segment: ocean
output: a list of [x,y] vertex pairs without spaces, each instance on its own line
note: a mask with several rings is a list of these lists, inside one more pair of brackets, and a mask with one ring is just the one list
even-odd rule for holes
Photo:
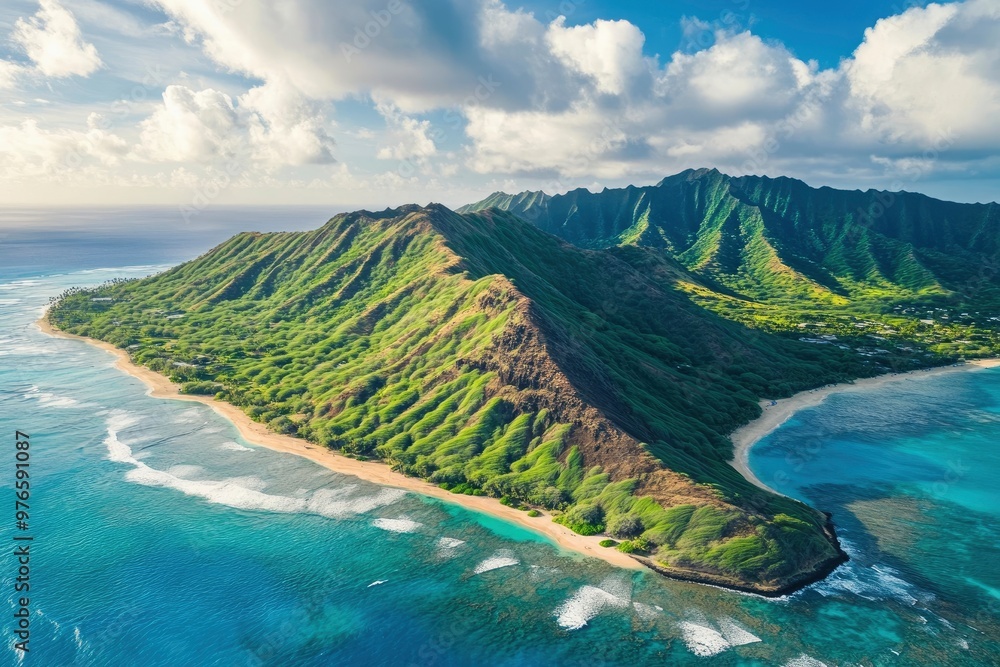
[[[6,496],[0,581],[5,601],[0,665],[428,666],[779,665],[996,665],[1000,654],[1000,450],[1000,369],[913,379],[830,399],[800,413],[754,448],[750,463],[759,477],[779,490],[832,513],[852,559],[826,580],[786,598],[770,600],[616,568],[560,549],[531,531],[443,502],[337,474],[305,460],[243,442],[233,426],[203,405],[147,397],[143,384],[115,369],[111,355],[80,342],[47,337],[33,326],[49,299],[68,287],[148,274],[200,253],[239,230],[313,228],[330,217],[317,210],[207,210],[202,228],[173,227],[175,239],[161,243],[173,212],[160,211],[156,230],[136,224],[149,210],[91,212],[94,231],[53,234],[49,212],[23,212],[4,218],[0,254],[0,423],[0,494]],[[17,536],[30,536],[30,653],[15,651],[18,565],[14,552]],[[30,435],[31,493],[25,531],[15,524],[16,430]]]

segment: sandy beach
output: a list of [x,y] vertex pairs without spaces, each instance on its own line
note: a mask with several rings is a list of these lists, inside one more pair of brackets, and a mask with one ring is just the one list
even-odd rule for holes
[[763,413],[759,418],[739,428],[730,435],[734,446],[734,459],[729,463],[750,482],[763,489],[777,493],[759,480],[749,468],[749,452],[753,445],[779,427],[800,410],[818,405],[834,393],[858,391],[876,388],[892,383],[907,381],[949,373],[974,371],[1000,366],[1000,359],[986,359],[971,361],[956,365],[919,370],[903,373],[896,373],[858,380],[853,383],[843,383],[805,391],[784,399],[779,399],[774,406],[768,401],[760,401]]
[[244,440],[252,444],[305,458],[336,472],[349,475],[384,486],[399,488],[439,499],[516,524],[546,537],[563,549],[603,560],[618,567],[632,569],[646,569],[641,564],[629,556],[614,549],[599,546],[603,536],[582,536],[551,520],[551,516],[544,511],[540,517],[528,517],[525,512],[503,505],[495,498],[453,494],[425,481],[394,472],[385,463],[354,460],[302,439],[270,432],[265,425],[253,421],[237,407],[210,397],[180,394],[178,386],[159,373],[133,363],[126,352],[106,342],[65,333],[52,327],[44,316],[35,323],[43,333],[55,337],[82,341],[106,351],[116,358],[116,368],[142,381],[148,388],[147,395],[156,398],[197,402],[207,405],[234,425]]
[[[635,559],[614,549],[599,546],[603,536],[582,536],[553,521],[547,512],[538,517],[528,517],[525,512],[501,504],[494,498],[453,494],[425,481],[393,471],[384,463],[352,459],[301,439],[272,432],[264,425],[253,421],[237,407],[210,397],[181,394],[178,386],[161,374],[133,363],[126,352],[106,342],[65,333],[52,327],[44,315],[36,324],[43,333],[55,337],[81,341],[104,350],[116,358],[115,368],[140,380],[148,387],[147,395],[156,398],[203,403],[231,422],[247,442],[274,450],[306,458],[331,470],[385,486],[399,488],[429,496],[514,523],[546,537],[565,550],[601,559],[615,566],[631,569],[645,569]],[[759,418],[733,432],[734,459],[729,463],[750,482],[763,489],[775,492],[754,476],[748,465],[749,451],[754,444],[780,426],[798,411],[821,403],[831,394],[876,388],[891,383],[955,372],[971,371],[1000,366],[1000,359],[972,361],[957,365],[880,376],[805,391],[777,402],[761,401],[763,413]]]

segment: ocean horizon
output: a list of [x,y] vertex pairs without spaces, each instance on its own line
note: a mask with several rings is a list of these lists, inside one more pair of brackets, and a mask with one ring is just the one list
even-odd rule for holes
[[[838,394],[798,414],[754,447],[749,460],[756,475],[777,490],[831,513],[851,560],[824,580],[792,595],[773,600],[616,568],[560,549],[533,532],[448,503],[346,477],[304,460],[247,444],[230,424],[206,406],[148,397],[141,382],[113,368],[113,357],[84,343],[47,337],[33,325],[50,299],[68,287],[93,285],[116,277],[140,277],[205,251],[251,214],[231,211],[213,228],[163,247],[124,227],[70,240],[10,231],[0,274],[0,404],[5,433],[29,433],[32,446],[32,652],[14,651],[12,625],[6,623],[2,664],[23,665],[595,665],[991,665],[1000,651],[1000,565],[994,557],[1000,496],[1000,369],[909,379],[853,394]],[[278,210],[247,228],[305,224]],[[2,579],[11,609],[16,605],[9,557]],[[14,494],[13,462],[2,479],[3,493]],[[326,221],[317,210],[309,227]],[[16,532],[8,521],[5,540]]]
[[3,617],[0,667],[1000,667],[1000,113],[1000,0],[808,3],[767,0],[616,1],[16,0],[0,4],[0,440]]

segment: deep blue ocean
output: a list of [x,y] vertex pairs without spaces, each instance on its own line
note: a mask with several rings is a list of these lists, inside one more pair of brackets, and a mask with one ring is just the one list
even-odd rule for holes
[[[838,396],[799,414],[753,449],[751,464],[762,480],[832,514],[853,560],[824,581],[785,599],[771,600],[630,572],[563,551],[535,534],[453,505],[337,474],[299,458],[248,445],[230,424],[202,405],[146,397],[143,384],[114,369],[111,355],[79,342],[46,337],[33,324],[50,298],[70,286],[95,284],[116,276],[143,276],[199,254],[238,230],[312,229],[330,217],[323,211],[302,209],[221,209],[184,224],[173,209],[77,211],[71,224],[56,211],[0,211],[0,394],[0,518],[2,611],[0,665],[410,666],[881,665],[997,665],[1000,656],[1000,369],[918,378]],[[30,535],[30,654],[14,651],[17,565],[13,537]],[[29,530],[15,529],[15,429],[31,434]]]

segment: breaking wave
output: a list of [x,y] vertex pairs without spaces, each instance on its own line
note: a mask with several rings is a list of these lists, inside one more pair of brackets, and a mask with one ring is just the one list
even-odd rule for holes
[[199,471],[193,466],[176,466],[166,471],[155,469],[135,457],[130,447],[119,438],[119,432],[139,422],[138,418],[123,411],[112,411],[106,419],[107,433],[104,443],[107,448],[109,460],[133,466],[125,475],[126,480],[142,485],[168,488],[218,504],[245,510],[259,510],[283,513],[307,513],[336,518],[363,513],[394,502],[406,494],[401,489],[384,489],[371,496],[348,496],[357,486],[337,490],[319,489],[307,498],[301,498],[264,493],[267,483],[257,477],[243,477],[220,480],[199,480],[185,479],[177,474],[190,475]]
[[875,564],[866,565],[858,552],[849,541],[841,539],[842,547],[852,560],[836,570],[824,580],[814,585],[812,589],[825,597],[845,593],[849,593],[871,601],[891,599],[896,599],[911,605],[919,601],[921,593],[916,587],[898,576],[899,572],[885,565]]
[[557,623],[561,627],[568,630],[576,630],[581,628],[607,608],[624,609],[630,607],[631,589],[631,582],[620,576],[607,577],[598,587],[587,585],[581,588],[554,611]]
[[730,645],[735,646],[740,646],[753,643],[762,642],[760,638],[747,630],[731,618],[726,617],[718,619],[718,625],[721,632]]
[[380,518],[373,521],[372,525],[386,531],[398,533],[411,533],[416,531],[423,524],[408,519],[400,518],[396,519]]
[[85,407],[78,400],[70,397],[62,396],[49,392],[41,391],[39,387],[33,385],[23,394],[24,398],[37,400],[42,407],[60,408],[81,407]]
[[513,556],[513,552],[506,550],[499,550],[492,556],[480,562],[474,569],[474,574],[481,574],[486,572],[511,566],[518,565],[520,561]]
[[683,640],[690,651],[700,657],[707,657],[715,655],[724,651],[731,647],[730,642],[718,631],[710,627],[687,621],[683,621],[679,625]]
[[254,451],[252,448],[244,446],[234,441],[228,441],[219,446],[218,448],[226,451],[245,452],[249,452]]

